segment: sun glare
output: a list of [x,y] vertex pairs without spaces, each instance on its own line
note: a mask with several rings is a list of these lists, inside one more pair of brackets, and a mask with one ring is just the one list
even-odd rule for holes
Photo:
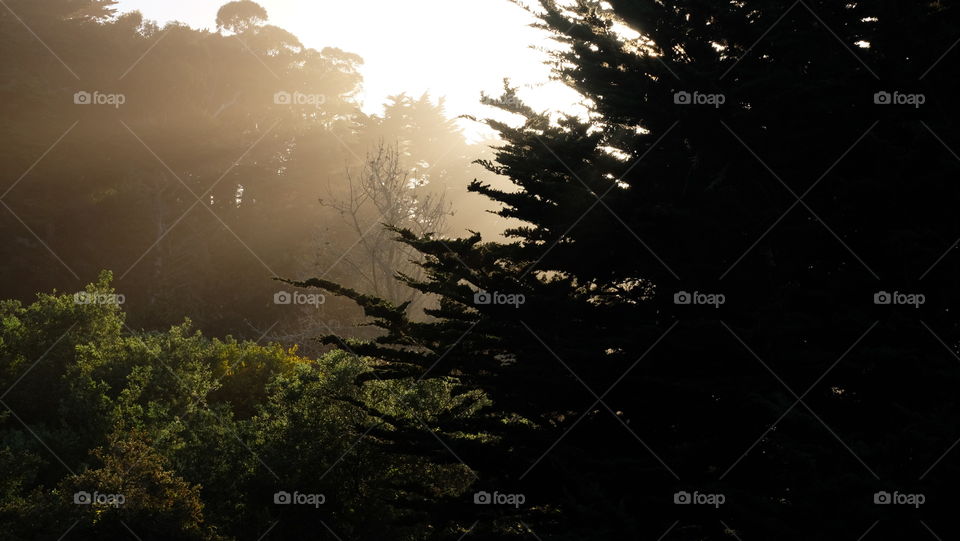
[[[336,47],[360,55],[365,61],[361,69],[364,80],[361,96],[363,111],[373,114],[378,113],[387,97],[404,92],[416,96],[427,93],[436,98],[445,97],[447,113],[452,117],[466,116],[504,118],[496,111],[479,103],[481,91],[496,97],[501,92],[504,78],[520,89],[518,94],[536,110],[579,111],[577,94],[550,78],[550,68],[544,64],[548,54],[542,49],[552,46],[545,32],[529,27],[534,18],[522,8],[510,3],[485,0],[419,0],[414,3],[400,3],[387,0],[357,0],[349,2],[318,2],[299,0],[262,0],[270,16],[269,23],[288,30],[310,48]],[[140,10],[147,18],[161,21],[180,20],[193,26],[213,29],[213,21],[221,0],[167,0],[161,3],[149,0],[120,0],[121,11]],[[460,120],[465,133],[473,141],[491,135],[492,131],[472,121]]]

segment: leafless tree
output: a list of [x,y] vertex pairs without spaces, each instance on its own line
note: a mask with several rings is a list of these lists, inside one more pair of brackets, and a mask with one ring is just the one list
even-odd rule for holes
[[339,256],[360,282],[361,289],[397,303],[417,300],[419,293],[405,286],[394,277],[397,272],[418,278],[421,270],[414,262],[418,256],[415,251],[395,240],[395,234],[384,226],[408,229],[419,235],[432,234],[442,235],[445,231],[447,218],[453,213],[443,193],[438,193],[424,178],[412,177],[409,169],[402,161],[402,155],[397,145],[390,146],[381,142],[366,158],[359,173],[346,171],[346,194],[327,200],[321,200],[321,204],[338,212],[353,235],[352,244]]
[[[331,185],[329,198],[319,200],[322,206],[332,210],[342,218],[343,228],[330,228],[324,225],[319,233],[312,262],[305,260],[306,273],[338,281],[352,288],[382,297],[396,304],[410,302],[408,308],[414,315],[425,300],[422,295],[396,279],[397,272],[416,278],[422,277],[422,270],[415,262],[421,256],[414,250],[395,239],[396,235],[386,226],[407,229],[419,235],[445,233],[452,206],[440,191],[425,180],[426,173],[412,174],[413,168],[403,163],[403,155],[398,146],[380,143],[366,155],[359,168],[345,170],[344,182],[336,192]],[[342,335],[370,338],[377,333],[370,327],[362,326],[363,314],[350,301],[329,297],[321,308],[299,307],[297,315],[269,329],[252,329],[262,334],[266,340],[292,344],[304,344],[313,354],[310,338],[335,332]]]

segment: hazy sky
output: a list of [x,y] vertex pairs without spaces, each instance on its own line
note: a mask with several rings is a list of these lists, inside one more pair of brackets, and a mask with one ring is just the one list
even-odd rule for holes
[[[503,77],[509,77],[517,86],[539,85],[547,81],[549,69],[542,64],[544,54],[530,49],[530,45],[547,45],[544,33],[528,27],[533,17],[507,0],[336,0],[257,0],[269,11],[270,23],[296,34],[306,46],[318,49],[332,45],[364,57],[364,110],[377,113],[386,96],[405,91],[416,96],[428,90],[435,96],[446,96],[448,112],[453,116],[461,114],[489,115],[489,109],[478,104],[480,90],[496,93],[501,88]],[[119,0],[121,11],[139,10],[148,18],[162,22],[179,20],[193,27],[214,29],[216,12],[228,0]],[[521,92],[537,109],[574,101],[574,97],[556,83]]]

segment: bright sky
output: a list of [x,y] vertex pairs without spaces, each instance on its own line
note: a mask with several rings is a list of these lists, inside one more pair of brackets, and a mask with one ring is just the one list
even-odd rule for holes
[[[447,112],[452,116],[470,114],[483,118],[491,115],[491,109],[478,104],[481,89],[497,96],[505,76],[522,89],[520,95],[536,109],[565,109],[577,101],[575,94],[556,83],[548,83],[549,68],[543,65],[544,54],[529,47],[549,45],[544,33],[528,27],[534,18],[508,0],[313,0],[257,0],[270,14],[270,23],[292,32],[308,47],[319,49],[331,45],[364,57],[364,109],[369,113],[379,112],[386,96],[403,92],[417,96],[428,90],[434,97],[447,96]],[[140,10],[146,18],[163,22],[178,20],[196,28],[215,29],[216,11],[228,0],[119,0],[120,11]],[[477,136],[477,126],[463,125],[472,136]]]

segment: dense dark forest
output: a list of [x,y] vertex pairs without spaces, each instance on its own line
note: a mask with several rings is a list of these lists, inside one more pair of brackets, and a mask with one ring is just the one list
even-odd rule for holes
[[135,13],[119,14],[112,0],[0,0],[3,180],[0,189],[0,412],[0,539],[659,540],[806,540],[957,539],[960,531],[953,514],[960,478],[960,212],[960,76],[960,7],[954,2],[539,0],[526,6],[549,36],[554,78],[581,94],[586,113],[533,109],[508,82],[502,95],[477,98],[505,115],[484,122],[499,138],[470,144],[439,97],[396,94],[378,115],[360,110],[362,57],[336,48],[308,49],[250,0],[224,4],[213,32],[153,23]]

